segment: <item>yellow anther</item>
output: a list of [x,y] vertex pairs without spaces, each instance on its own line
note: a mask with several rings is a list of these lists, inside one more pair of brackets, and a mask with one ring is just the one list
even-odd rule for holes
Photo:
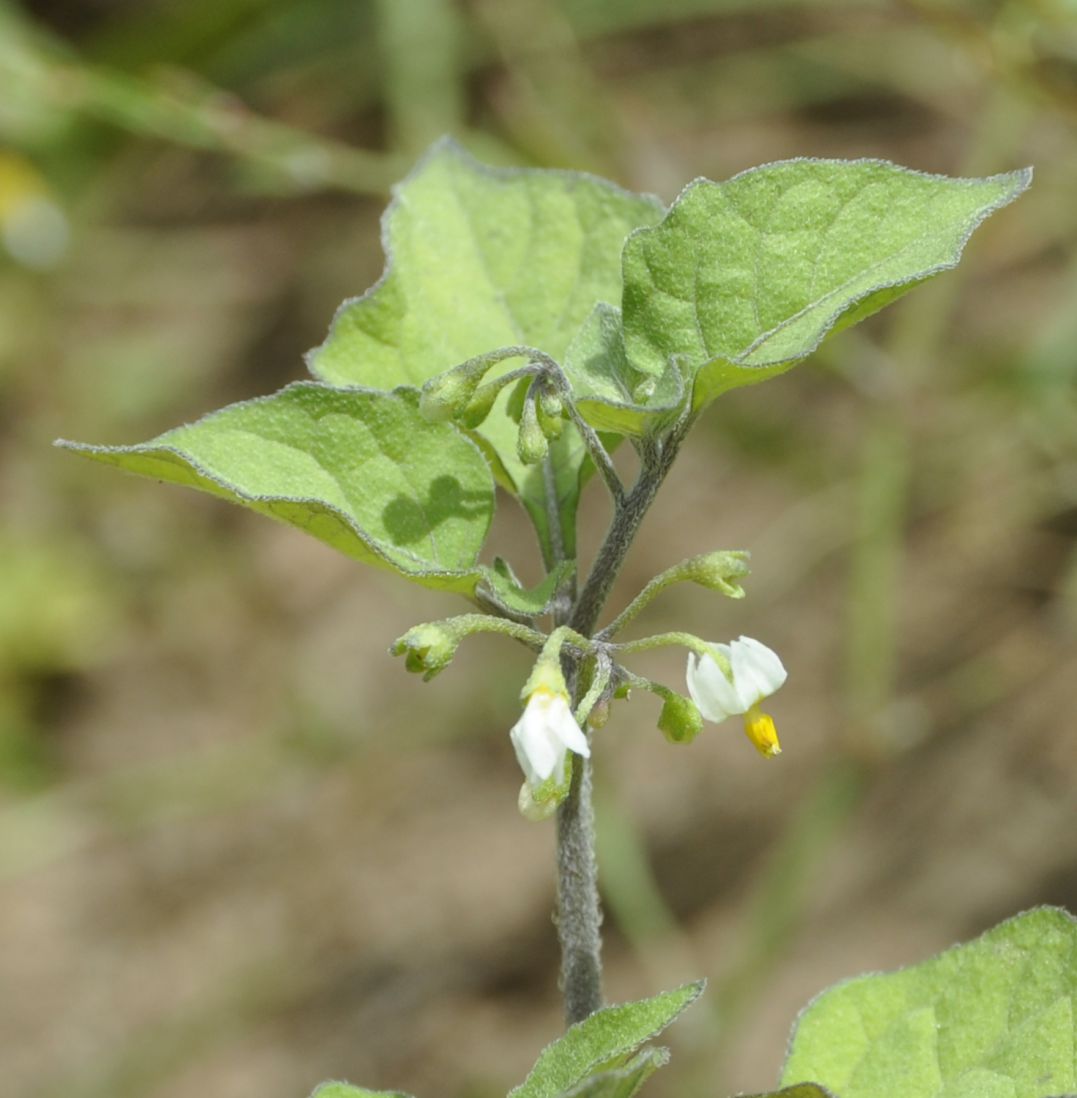
[[744,714],[744,725],[746,734],[759,753],[765,757],[771,757],[781,753],[781,748],[773,719],[754,705]]

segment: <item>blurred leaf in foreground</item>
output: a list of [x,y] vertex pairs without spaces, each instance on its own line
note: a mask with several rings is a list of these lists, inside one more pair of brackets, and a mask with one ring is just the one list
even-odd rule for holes
[[1077,997],[1077,920],[1060,908],[1042,907],[1010,919],[974,941],[953,948],[924,963],[892,973],[865,976],[828,989],[806,1008],[797,1023],[782,1080],[784,1084],[813,1081],[830,1089],[839,1098],[1052,1098],[1077,1092],[1077,1060],[1074,1029]]

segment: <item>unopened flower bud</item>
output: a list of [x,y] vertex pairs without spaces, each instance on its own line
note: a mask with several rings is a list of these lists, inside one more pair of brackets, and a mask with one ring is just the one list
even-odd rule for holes
[[524,402],[517,441],[517,452],[520,459],[524,464],[537,464],[545,458],[548,452],[548,440],[538,420],[535,400],[530,397]]
[[536,413],[538,423],[544,435],[548,441],[558,438],[562,433],[564,422],[560,415],[550,416],[545,410],[541,399],[537,404]]
[[690,699],[678,694],[671,692],[665,697],[658,723],[659,728],[671,743],[690,743],[703,728],[703,717],[699,709]]
[[419,411],[428,422],[438,422],[448,420],[465,413],[485,375],[492,363],[480,358],[466,362],[430,379],[421,387]]
[[604,697],[593,706],[589,715],[588,715],[586,723],[589,728],[597,730],[605,726],[608,721],[610,713],[610,698]]
[[478,388],[474,395],[463,411],[456,417],[459,424],[463,427],[469,429],[475,429],[483,423],[490,413],[502,387],[494,383],[489,383]]
[[460,638],[451,631],[437,624],[429,623],[416,626],[395,641],[389,652],[395,656],[404,655],[406,669],[410,672],[423,674],[424,680],[428,681],[447,667],[453,658]]
[[692,581],[712,590],[716,590],[732,598],[744,598],[744,590],[736,580],[748,574],[750,570],[748,565],[749,555],[746,551],[715,551],[685,562],[685,577]]

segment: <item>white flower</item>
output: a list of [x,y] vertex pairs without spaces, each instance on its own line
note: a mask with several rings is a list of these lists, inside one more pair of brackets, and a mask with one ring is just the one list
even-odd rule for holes
[[566,752],[570,750],[587,758],[591,753],[586,737],[573,717],[566,694],[539,685],[529,696],[522,716],[511,730],[510,735],[518,760],[525,774],[527,786],[536,794],[551,777],[560,786],[563,776]]
[[687,684],[690,695],[704,717],[717,723],[732,715],[744,715],[746,734],[763,756],[777,755],[781,750],[773,720],[759,709],[759,703],[779,689],[788,675],[776,653],[756,640],[743,636],[729,644],[718,644],[711,646],[725,661],[729,669],[728,674],[713,657],[690,653],[688,659]]

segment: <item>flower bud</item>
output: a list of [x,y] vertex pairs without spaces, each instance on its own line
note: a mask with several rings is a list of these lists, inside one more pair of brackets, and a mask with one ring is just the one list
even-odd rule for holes
[[410,672],[423,674],[424,680],[428,681],[447,667],[453,658],[460,639],[455,633],[435,623],[417,625],[395,641],[389,651],[394,656],[405,655],[405,667]]
[[538,403],[540,413],[551,419],[560,419],[564,413],[564,406],[562,398],[556,391],[544,387],[538,394]]
[[732,598],[743,598],[745,593],[743,589],[735,580],[748,574],[750,570],[748,565],[749,555],[746,551],[726,551],[722,550],[703,555],[685,562],[685,578],[712,590],[716,590]]
[[481,358],[463,363],[430,379],[421,387],[419,411],[428,422],[439,422],[451,419],[465,413],[486,373],[493,364],[487,360]]
[[703,728],[703,717],[698,707],[689,699],[681,695],[671,692],[665,697],[658,723],[659,728],[671,743],[690,743]]
[[530,397],[524,402],[517,441],[517,452],[520,459],[524,464],[537,464],[545,458],[548,452],[548,440],[538,421],[535,398]]
[[554,415],[548,414],[541,399],[537,402],[536,413],[538,423],[547,441],[560,437],[565,423],[560,414]]
[[475,429],[483,423],[490,413],[502,387],[495,382],[491,382],[478,388],[470,401],[464,409],[456,418],[460,425],[467,429]]
[[593,707],[587,718],[586,724],[590,728],[595,730],[603,728],[608,721],[610,714],[610,698],[602,698]]

